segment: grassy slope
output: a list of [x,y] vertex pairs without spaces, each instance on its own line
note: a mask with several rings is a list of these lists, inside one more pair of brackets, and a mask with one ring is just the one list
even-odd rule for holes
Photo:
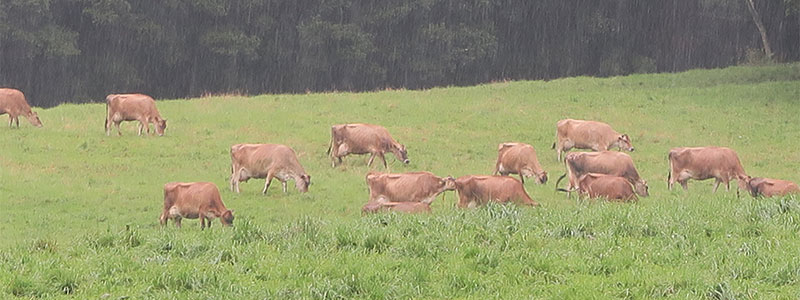
[[[0,129],[0,288],[0,295],[53,296],[67,290],[83,298],[103,295],[158,297],[199,296],[363,298],[406,297],[509,297],[520,295],[555,298],[688,296],[799,297],[800,202],[794,199],[737,199],[733,193],[710,194],[711,182],[692,182],[689,193],[666,190],[667,150],[677,146],[723,145],[737,150],[749,174],[800,181],[800,125],[800,64],[766,67],[745,67],[611,78],[573,78],[543,82],[507,82],[472,87],[348,94],[271,95],[159,101],[158,107],[168,121],[167,137],[136,137],[134,123],[123,124],[123,137],[103,135],[104,104],[65,105],[39,112],[46,128]],[[366,200],[365,157],[348,157],[343,167],[332,169],[326,154],[331,123],[364,122],[383,124],[408,150],[412,163],[407,167],[388,157],[392,171],[428,170],[440,175],[486,174],[492,170],[499,142],[518,141],[533,144],[551,179],[546,186],[526,185],[531,196],[543,205],[539,209],[496,206],[466,211],[454,209],[454,193],[435,203],[432,216],[385,215],[360,217],[360,207]],[[640,172],[650,183],[651,196],[637,204],[577,203],[553,192],[553,184],[563,170],[550,147],[554,139],[556,121],[565,117],[606,121],[631,136],[637,151],[632,154]],[[264,181],[243,182],[241,195],[227,191],[231,143],[281,143],[293,146],[313,181],[309,193],[301,195],[293,189],[285,196],[274,183],[266,196],[259,195]],[[236,228],[200,231],[198,221],[186,221],[182,230],[158,227],[163,184],[170,181],[213,181],[220,187],[225,204],[236,211]]]

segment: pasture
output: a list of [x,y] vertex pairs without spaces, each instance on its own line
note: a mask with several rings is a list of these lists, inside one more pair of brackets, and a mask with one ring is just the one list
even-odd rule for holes
[[[20,129],[0,128],[0,298],[204,298],[344,299],[349,298],[580,298],[709,298],[713,299],[800,298],[800,198],[756,199],[734,191],[711,193],[712,181],[690,181],[688,192],[666,189],[667,153],[671,147],[718,145],[735,149],[749,175],[800,181],[800,63],[606,78],[579,77],[548,81],[522,81],[416,91],[398,90],[363,93],[327,93],[298,95],[224,96],[185,100],[158,101],[157,106],[168,122],[165,137],[136,137],[136,122],[122,123],[123,137],[104,135],[105,104],[63,105],[38,112],[45,128],[34,128],[23,118]],[[361,217],[360,210],[368,196],[364,180],[367,156],[350,156],[334,170],[326,154],[332,124],[364,122],[384,125],[407,149],[411,163],[405,166],[387,154],[391,172],[426,170],[441,176],[491,173],[500,142],[515,141],[533,144],[550,180],[543,186],[528,180],[526,190],[541,208],[494,205],[470,210],[456,209],[453,191],[434,201],[431,215],[380,214]],[[629,134],[636,149],[632,156],[642,177],[649,181],[651,194],[634,205],[575,200],[553,190],[556,179],[565,171],[552,149],[557,120],[567,118],[607,121],[619,132]],[[230,146],[237,143],[282,143],[294,148],[312,181],[308,194],[299,194],[290,182],[288,194],[283,194],[277,181],[262,196],[263,179],[241,184],[241,195],[229,192]],[[163,203],[162,186],[169,181],[210,181],[218,184],[227,208],[235,210],[234,228],[222,228],[217,219],[210,230],[200,231],[199,220],[184,220],[182,229],[157,224]],[[371,169],[384,170],[378,162]]]

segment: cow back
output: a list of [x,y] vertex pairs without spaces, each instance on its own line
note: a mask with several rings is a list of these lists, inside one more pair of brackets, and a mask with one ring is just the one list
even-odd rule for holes
[[387,173],[370,172],[366,177],[368,186],[370,193],[370,201],[377,201],[383,197],[385,201],[398,202],[419,202],[434,196],[440,192],[442,179],[429,172],[414,172],[393,174]]
[[31,112],[31,108],[25,98],[24,94],[20,91],[16,89],[6,88],[0,88],[0,113],[10,113],[15,115],[19,115],[24,114]]

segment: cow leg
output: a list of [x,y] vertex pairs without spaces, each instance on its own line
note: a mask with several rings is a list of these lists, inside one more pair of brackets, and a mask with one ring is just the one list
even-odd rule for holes
[[726,180],[726,192],[729,192],[730,190],[730,180]]
[[384,152],[379,152],[378,154],[382,161],[385,168],[388,169],[388,167],[385,157],[386,156],[382,153]]
[[236,168],[232,166],[232,172],[230,180],[230,188],[232,192],[239,193],[238,183],[239,181],[239,174],[240,170],[236,170]]
[[269,173],[266,178],[266,180],[264,188],[262,192],[262,194],[266,194],[267,191],[273,177],[273,174],[271,173]]
[[168,211],[164,211],[161,216],[160,215],[159,221],[162,227],[166,225],[167,224],[168,216]]
[[520,172],[519,176],[522,184],[523,184],[525,183],[524,179],[524,175],[523,177],[522,172]]
[[201,230],[204,230],[205,228],[206,218],[204,216],[200,216],[201,224]]
[[715,192],[717,191],[719,184],[722,182],[718,179],[715,179],[715,181],[713,187],[713,193],[717,193]]
[[287,181],[282,181],[282,185],[283,193],[286,194],[287,192]]
[[679,182],[684,190],[684,191],[688,191],[688,179],[680,181]]
[[373,162],[374,159],[376,155],[376,153],[372,153],[368,161],[367,166],[370,167]]
[[181,228],[181,222],[182,218],[180,216],[176,216],[174,219],[176,227],[179,228]]
[[115,121],[114,124],[118,132],[118,136],[122,136],[121,129],[120,130],[120,125],[122,121]]
[[[145,125],[146,127],[146,123],[142,120],[140,118],[139,123],[138,132],[138,136],[141,136],[144,128]],[[149,127],[148,125],[148,129],[149,131]]]

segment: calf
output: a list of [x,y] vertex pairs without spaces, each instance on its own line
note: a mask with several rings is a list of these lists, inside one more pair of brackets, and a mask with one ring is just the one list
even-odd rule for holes
[[239,182],[243,181],[247,181],[251,178],[266,178],[265,186],[261,194],[266,194],[268,188],[273,178],[277,178],[282,184],[284,193],[287,193],[287,180],[294,179],[297,190],[303,193],[307,192],[311,182],[310,177],[299,162],[293,149],[287,146],[278,144],[237,144],[232,146],[230,150],[231,158],[231,168],[230,187],[232,191],[239,193]]
[[430,203],[418,202],[384,202],[370,201],[362,207],[362,214],[373,213],[384,211],[392,211],[408,213],[431,213]]
[[610,125],[601,122],[569,119],[564,119],[557,122],[557,141],[553,144],[553,148],[557,150],[557,159],[561,161],[561,153],[568,151],[573,148],[582,149],[590,149],[594,151],[604,151],[613,148],[624,149],[631,152],[635,150],[627,134],[621,134],[614,130]]
[[611,175],[623,177],[631,183],[634,187],[636,192],[639,196],[646,197],[649,195],[647,182],[639,176],[632,159],[628,154],[620,152],[608,151],[602,151],[600,152],[583,152],[569,153],[565,158],[565,163],[567,172],[557,180],[556,185],[566,176],[569,177],[567,190],[574,190],[578,185],[578,179],[583,175],[589,173],[595,173]]
[[150,122],[154,125],[155,132],[160,136],[163,136],[167,120],[162,118],[156,108],[155,101],[152,97],[141,94],[111,94],[106,97],[107,111],[107,115],[105,123],[106,134],[110,136],[111,126],[112,122],[118,131],[118,135],[122,136],[119,125],[123,121],[139,121],[138,134],[140,137],[145,127],[147,134],[150,134]]
[[9,114],[9,127],[12,127],[15,121],[18,129],[19,127],[19,116],[21,115],[27,118],[30,123],[34,126],[39,127],[43,126],[41,121],[39,118],[37,113],[32,111],[30,106],[26,100],[24,94],[19,90],[7,88],[0,88],[0,115],[5,114]]
[[349,124],[335,125],[331,127],[331,140],[327,151],[332,161],[332,166],[335,167],[337,162],[341,163],[344,156],[351,154],[371,154],[367,164],[370,167],[376,155],[382,160],[385,168],[388,168],[384,154],[390,152],[394,154],[396,158],[406,164],[410,162],[407,156],[405,146],[395,141],[384,127],[376,125],[356,123],[357,124]]
[[542,168],[538,160],[535,149],[530,145],[522,143],[501,143],[498,148],[498,157],[493,175],[499,174],[505,176],[509,174],[519,174],[520,179],[524,185],[524,178],[529,177],[536,176],[536,182],[542,184],[546,183],[547,179],[547,174]]
[[[748,177],[743,168],[736,152],[728,148],[722,147],[684,147],[671,149],[668,156],[670,169],[668,175],[668,188],[671,190],[675,182],[680,183],[684,190],[688,190],[687,183],[689,179],[702,180],[715,178],[715,182],[713,188],[713,192],[717,191],[719,184],[724,182],[726,185],[726,190],[730,190],[730,180],[736,179],[738,183],[738,188],[744,190],[748,190],[747,183]],[[737,196],[739,191],[737,188]]]
[[226,208],[221,199],[219,191],[215,184],[208,182],[192,182],[188,183],[180,182],[165,183],[164,190],[164,208],[160,218],[160,222],[162,226],[166,225],[168,219],[174,219],[176,227],[181,227],[181,218],[194,219],[201,218],[201,228],[210,227],[214,218],[219,218],[223,226],[231,226],[234,220],[233,211]]
[[490,201],[494,201],[504,203],[511,201],[527,205],[538,206],[539,204],[532,200],[525,190],[521,182],[514,178],[506,176],[484,176],[468,175],[457,178],[455,183],[459,198],[458,206],[462,208],[473,207],[486,204]]
[[753,197],[763,196],[767,197],[784,196],[790,194],[800,194],[800,187],[792,181],[757,177],[747,180],[748,189]]

